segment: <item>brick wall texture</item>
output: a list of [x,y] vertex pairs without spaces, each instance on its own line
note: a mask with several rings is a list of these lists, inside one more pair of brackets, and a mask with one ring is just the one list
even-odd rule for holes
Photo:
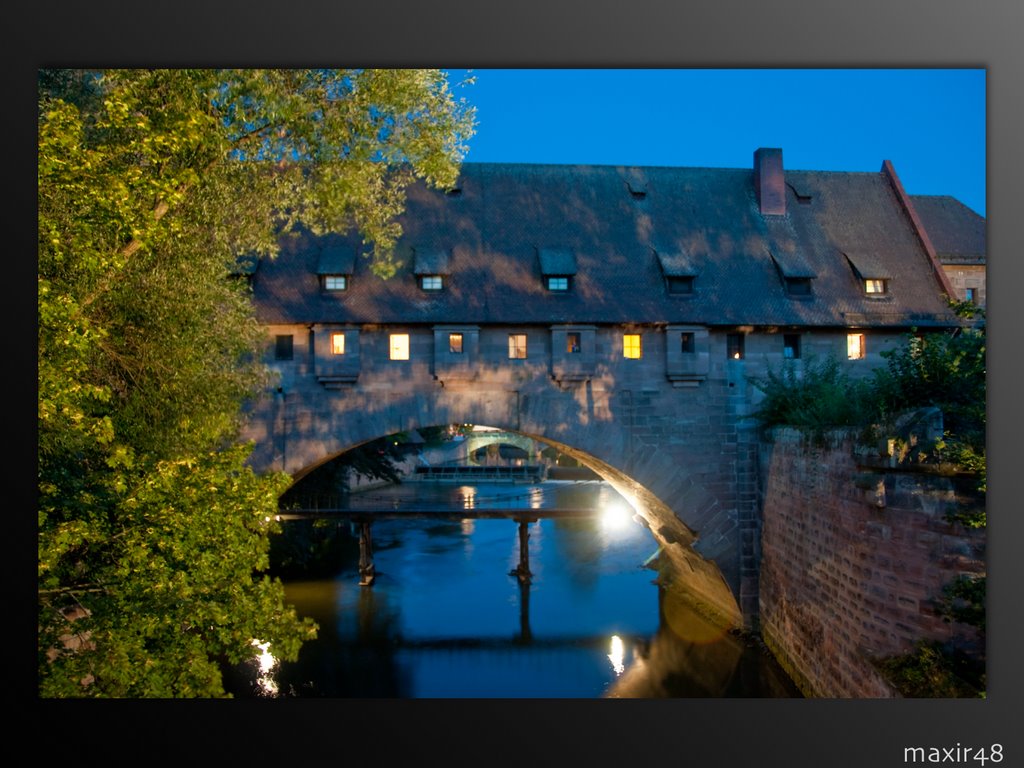
[[889,467],[877,458],[857,452],[848,436],[833,435],[821,446],[790,430],[778,430],[761,447],[762,526],[759,604],[761,632],[767,644],[807,696],[833,698],[890,698],[897,694],[877,672],[869,659],[907,652],[921,639],[970,643],[979,641],[972,628],[944,621],[935,608],[944,586],[963,574],[984,572],[985,529],[969,529],[946,518],[949,511],[974,503],[948,476]]

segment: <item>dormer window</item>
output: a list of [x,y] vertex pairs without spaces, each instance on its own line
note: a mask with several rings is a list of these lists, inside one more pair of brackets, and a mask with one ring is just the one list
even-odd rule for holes
[[787,294],[791,296],[809,296],[811,293],[811,279],[806,277],[788,277],[786,280],[786,286]]
[[695,288],[695,280],[698,273],[693,258],[688,254],[680,250],[660,250],[652,248],[661,268],[663,277],[665,281],[666,290],[669,295],[680,296],[693,295]]
[[887,281],[883,279],[865,279],[864,283],[865,293],[869,295],[882,295],[887,293]]
[[322,277],[324,290],[331,291],[345,291],[348,287],[348,277],[345,275],[323,275]]
[[666,281],[668,293],[672,295],[685,295],[694,293],[694,276],[667,276]]
[[575,256],[572,251],[560,249],[543,249],[538,249],[538,255],[543,283],[547,290],[554,293],[566,293],[570,291],[577,268]]
[[547,290],[554,292],[566,292],[569,290],[570,280],[569,276],[553,276],[547,278]]
[[844,252],[845,255],[862,287],[865,296],[876,298],[886,297],[889,293],[889,284],[891,277],[882,260],[876,254],[867,252]]
[[414,252],[415,258],[413,271],[417,278],[421,290],[428,292],[438,292],[444,289],[444,276],[450,274],[449,267],[449,252],[440,249],[416,248]]
[[783,283],[787,296],[795,298],[805,298],[812,296],[812,286],[816,273],[810,266],[798,246],[789,237],[775,236],[769,236],[768,243],[768,253]]
[[349,280],[354,271],[355,257],[355,250],[335,235],[331,235],[326,237],[321,248],[317,268],[317,272],[322,290],[329,292],[339,292],[346,291],[349,286]]

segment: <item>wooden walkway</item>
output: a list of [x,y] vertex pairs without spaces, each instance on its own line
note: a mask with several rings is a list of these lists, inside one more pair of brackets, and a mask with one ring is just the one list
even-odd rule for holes
[[594,508],[502,508],[496,507],[464,508],[418,505],[405,507],[380,507],[371,509],[337,508],[281,509],[276,518],[281,521],[290,520],[324,518],[346,519],[358,522],[387,519],[431,519],[454,520],[477,519],[506,519],[534,521],[543,518],[584,518],[600,516],[601,510]]

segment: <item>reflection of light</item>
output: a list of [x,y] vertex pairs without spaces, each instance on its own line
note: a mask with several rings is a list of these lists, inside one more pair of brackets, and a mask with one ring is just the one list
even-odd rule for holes
[[530,491],[529,505],[531,509],[537,509],[541,508],[543,500],[543,493],[541,489],[537,487],[533,487]]
[[256,682],[260,690],[263,694],[272,696],[278,694],[278,686],[272,675],[278,663],[277,659],[269,651],[270,643],[262,643],[254,639],[250,643],[260,650],[260,655],[255,658],[259,673]]
[[615,635],[611,639],[610,649],[611,651],[608,657],[612,664],[613,669],[617,675],[621,675],[624,670],[624,644],[622,640],[619,636]]
[[461,522],[461,530],[464,535],[470,535],[474,532],[475,522],[472,518],[468,519],[463,519]]
[[601,522],[603,527],[607,530],[619,530],[625,527],[630,520],[630,515],[628,510],[622,504],[613,502],[604,507],[601,517]]

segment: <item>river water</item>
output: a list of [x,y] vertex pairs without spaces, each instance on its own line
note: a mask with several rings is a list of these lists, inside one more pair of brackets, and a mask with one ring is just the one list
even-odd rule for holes
[[[475,508],[591,508],[602,514],[582,519],[541,518],[527,525],[530,580],[524,583],[512,573],[520,561],[519,525],[513,519],[379,519],[371,526],[376,577],[372,586],[359,586],[357,533],[344,522],[330,523],[346,541],[328,575],[284,577],[287,601],[319,624],[318,638],[305,644],[296,663],[282,663],[267,654],[226,675],[226,688],[237,697],[418,698],[799,697],[796,687],[758,642],[721,631],[692,611],[685,602],[657,582],[657,543],[611,487],[600,481],[454,485],[420,481],[351,495],[352,507],[399,508],[413,500]],[[282,526],[309,525],[309,521],[285,521]]]

